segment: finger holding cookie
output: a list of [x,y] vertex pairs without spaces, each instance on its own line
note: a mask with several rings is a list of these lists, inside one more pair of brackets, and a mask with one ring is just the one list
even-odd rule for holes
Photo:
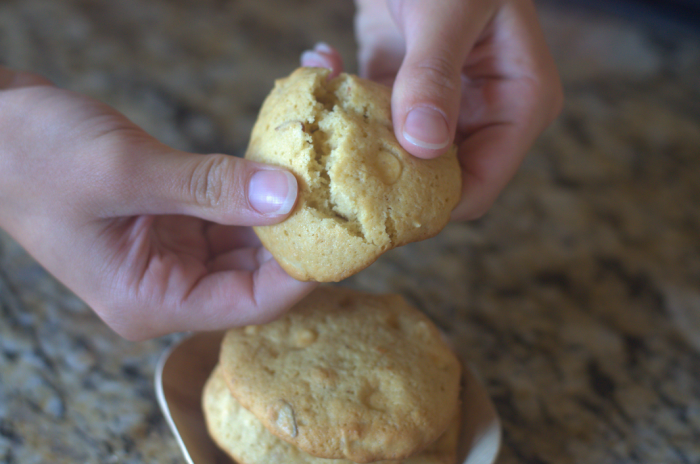
[[557,70],[541,30],[533,2],[529,0],[449,0],[434,2],[415,0],[356,0],[357,10],[355,20],[360,76],[392,86],[392,115],[396,137],[406,151],[419,158],[432,158],[440,155],[453,143],[458,145],[463,181],[461,199],[452,215],[455,220],[475,219],[485,214],[514,175],[532,144],[562,110],[563,91]]

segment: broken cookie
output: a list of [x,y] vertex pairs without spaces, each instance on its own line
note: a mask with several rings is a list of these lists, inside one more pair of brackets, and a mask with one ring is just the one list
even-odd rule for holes
[[454,146],[438,158],[427,160],[414,157],[405,151],[395,138],[390,111],[390,89],[384,86],[346,73],[328,81],[328,70],[319,68],[300,68],[286,78],[276,81],[274,89],[265,101],[253,130],[246,154],[247,159],[284,167],[296,175],[299,186],[299,198],[291,216],[281,224],[254,228],[263,244],[290,275],[298,280],[339,281],[367,267],[383,253],[395,247],[434,236],[446,225],[461,193],[461,173]]

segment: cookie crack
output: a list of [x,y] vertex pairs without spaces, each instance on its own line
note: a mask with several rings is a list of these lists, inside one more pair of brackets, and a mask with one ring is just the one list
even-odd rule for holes
[[396,240],[397,232],[394,219],[391,214],[392,210],[390,206],[387,211],[387,215],[385,221],[385,231],[389,238],[389,241],[392,246],[395,246]]
[[330,135],[320,128],[320,122],[334,112],[334,108],[338,103],[338,99],[330,85],[324,81],[323,85],[319,86],[314,93],[315,98],[323,107],[316,116],[313,122],[309,124],[304,124],[303,129],[309,136],[313,154],[312,161],[312,169],[318,173],[318,183],[315,187],[311,187],[307,205],[322,215],[333,220],[339,225],[344,228],[352,235],[360,238],[366,242],[367,240],[363,232],[360,222],[354,218],[350,218],[338,211],[338,206],[333,200],[331,194],[332,180],[329,173],[329,167],[332,153],[334,149],[330,141]]
[[318,103],[322,105],[325,111],[329,113],[333,112],[334,108],[339,102],[339,100],[335,92],[335,87],[337,87],[337,80],[329,81],[322,77],[320,84],[314,91],[314,97]]

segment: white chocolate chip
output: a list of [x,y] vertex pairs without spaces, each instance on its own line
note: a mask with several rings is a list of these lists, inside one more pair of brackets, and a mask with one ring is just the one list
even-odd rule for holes
[[269,415],[275,426],[279,431],[292,438],[296,437],[298,433],[294,410],[291,405],[284,400],[280,399],[270,406]]

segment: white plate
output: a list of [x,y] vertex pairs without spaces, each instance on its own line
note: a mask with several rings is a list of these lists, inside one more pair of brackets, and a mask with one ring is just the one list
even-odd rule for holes
[[[156,368],[155,379],[156,396],[163,413],[174,434],[188,464],[235,464],[235,462],[225,455],[208,436],[201,407],[201,394],[205,382],[218,360],[219,347],[224,332],[208,332],[195,334],[170,348],[162,355]],[[485,389],[471,368],[465,364],[461,394],[463,410],[463,421],[457,463],[470,464],[494,464],[501,442],[501,425],[495,409]]]

